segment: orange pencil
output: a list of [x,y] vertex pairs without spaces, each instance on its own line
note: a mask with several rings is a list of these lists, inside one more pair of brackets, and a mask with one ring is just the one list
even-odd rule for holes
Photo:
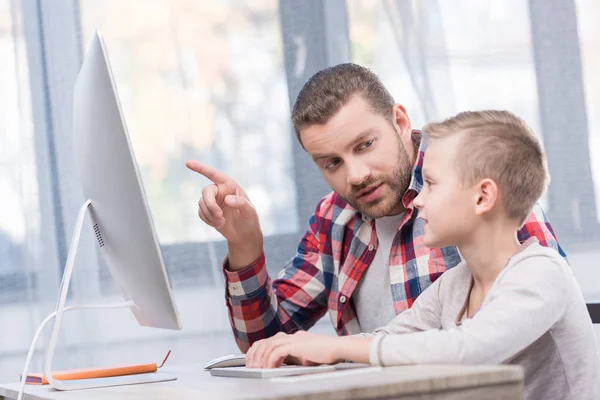
[[[171,352],[170,349],[160,366],[155,363],[106,367],[86,368],[62,371],[57,371],[52,373],[54,379],[61,380],[74,380],[111,377],[137,374],[155,372],[164,365]],[[45,385],[49,383],[42,373],[33,373],[26,376],[26,384],[41,385]]]

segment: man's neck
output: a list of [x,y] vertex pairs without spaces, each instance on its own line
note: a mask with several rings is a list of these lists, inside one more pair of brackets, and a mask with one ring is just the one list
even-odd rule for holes
[[400,201],[400,204],[389,213],[390,214],[385,215],[385,217],[389,217],[398,216],[405,212],[406,211],[404,207]]
[[460,252],[472,273],[474,281],[474,287],[483,292],[487,293],[500,273],[506,266],[509,260],[518,250],[520,246],[516,236],[516,230],[507,224],[501,222],[496,224],[487,224],[477,229],[471,236],[470,240],[458,246]]

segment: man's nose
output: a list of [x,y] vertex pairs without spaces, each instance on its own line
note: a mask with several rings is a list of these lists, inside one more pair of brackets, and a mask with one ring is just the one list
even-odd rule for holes
[[370,169],[366,164],[355,161],[347,163],[347,182],[349,185],[356,186],[360,185],[367,181],[370,175]]

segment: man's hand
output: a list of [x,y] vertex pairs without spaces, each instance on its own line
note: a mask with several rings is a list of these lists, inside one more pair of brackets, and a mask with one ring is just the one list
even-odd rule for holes
[[330,364],[342,361],[337,358],[336,349],[340,338],[314,334],[303,331],[299,331],[294,334],[290,335],[281,332],[271,338],[260,340],[254,343],[247,353],[246,358],[246,366],[252,368],[276,368],[281,366],[284,362],[288,364],[296,364],[308,366],[313,365]]
[[242,268],[250,264],[262,254],[263,244],[263,238],[256,210],[243,190],[232,178],[209,166],[197,161],[186,161],[186,167],[206,177],[214,183],[203,188],[201,197],[198,203],[198,214],[200,219],[223,235],[228,243],[230,269],[234,270]]

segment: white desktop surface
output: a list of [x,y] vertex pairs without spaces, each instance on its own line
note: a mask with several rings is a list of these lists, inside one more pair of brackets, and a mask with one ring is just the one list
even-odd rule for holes
[[[24,400],[69,399],[155,399],[303,399],[311,398],[322,399],[394,398],[415,399],[523,399],[523,372],[519,366],[410,366],[375,368],[359,373],[355,371],[342,371],[289,378],[257,379],[214,377],[202,368],[206,363],[166,367],[161,371],[178,377],[176,381],[63,392],[57,391],[48,386],[27,385]],[[0,399],[13,399],[17,397],[18,383],[0,384]]]

